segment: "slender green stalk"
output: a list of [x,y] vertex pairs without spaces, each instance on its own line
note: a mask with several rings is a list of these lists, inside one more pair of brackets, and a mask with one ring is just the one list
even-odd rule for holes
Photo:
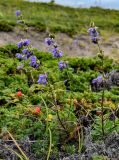
[[[40,96],[46,108],[46,109],[47,119],[48,117],[48,108],[46,103],[42,96]],[[48,129],[48,119],[46,122],[46,132]]]
[[[22,21],[23,27],[24,32],[25,30],[26,35],[25,35],[27,39],[28,35],[28,32],[29,28],[24,19],[22,13],[20,17],[21,19],[20,20]],[[19,30],[19,32],[20,32],[20,31]],[[18,34],[19,34],[19,33],[18,32]]]
[[51,151],[52,143],[52,134],[50,128],[48,128],[50,137],[50,142],[48,151],[47,160],[49,160]]

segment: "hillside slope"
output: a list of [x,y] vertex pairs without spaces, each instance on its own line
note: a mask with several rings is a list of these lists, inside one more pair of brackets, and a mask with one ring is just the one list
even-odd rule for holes
[[68,7],[64,7],[62,6],[49,3],[48,4],[44,3],[34,3],[26,2],[22,0],[3,0],[5,1],[0,1],[0,30],[9,31],[13,29],[13,28],[16,24],[16,19],[15,14],[14,14],[17,9],[21,10],[23,14],[27,24],[34,27],[38,30],[40,31],[44,31],[48,30],[52,32],[64,32],[69,34],[70,35],[76,34],[81,32],[85,32],[89,26],[90,22],[94,21],[98,27],[99,27],[103,30],[112,31],[119,32],[119,23],[118,19],[119,15],[119,11],[106,9],[96,8],[92,8],[86,9],[81,8],[77,9]]
[[92,56],[96,55],[97,51],[97,46],[90,44],[90,39],[87,35],[87,30],[89,26],[91,21],[94,21],[99,28],[101,36],[102,47],[106,55],[116,58],[119,56],[119,26],[118,18],[119,16],[119,11],[106,9],[96,8],[85,9],[81,8],[77,9],[68,7],[64,7],[62,6],[49,3],[48,4],[44,3],[33,3],[27,2],[20,0],[5,0],[0,2],[0,46],[13,43],[17,43],[22,37],[26,38],[26,34],[23,30],[22,24],[18,29],[17,19],[15,15],[15,11],[19,9],[21,10],[26,23],[30,28],[27,35],[27,38],[31,39],[32,45],[36,48],[47,52],[47,48],[44,45],[44,38],[47,37],[48,33],[55,33],[58,44],[62,49],[65,55],[74,56]]

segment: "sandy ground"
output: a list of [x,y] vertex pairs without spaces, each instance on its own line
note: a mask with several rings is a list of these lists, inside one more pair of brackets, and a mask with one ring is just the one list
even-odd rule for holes
[[[58,33],[57,35],[56,33],[56,41],[59,47],[64,53],[65,55],[74,56],[95,56],[98,51],[97,45],[93,44],[92,43],[88,34],[87,35],[83,35],[83,34],[75,36],[72,38],[70,37],[66,34],[62,33]],[[30,30],[27,34],[27,36],[24,32],[20,32],[19,35],[17,30],[14,30],[14,32],[0,32],[0,46],[2,46],[6,44],[11,44],[15,43],[15,44],[22,39],[28,37],[31,41],[32,46],[40,50],[44,51],[48,51],[48,47],[44,44],[44,40],[47,36],[47,33],[39,32],[36,31],[32,29],[30,29]],[[109,56],[110,57],[119,58],[119,36],[117,35],[112,35],[108,37],[108,38],[100,40],[101,46],[103,48],[105,55]]]

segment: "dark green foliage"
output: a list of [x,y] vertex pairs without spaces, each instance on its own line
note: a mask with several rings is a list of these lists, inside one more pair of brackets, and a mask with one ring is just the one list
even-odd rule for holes
[[3,31],[8,32],[13,31],[13,29],[15,25],[15,23],[13,24],[6,21],[0,21],[0,31]]
[[8,57],[13,58],[15,58],[16,53],[20,53],[18,52],[20,51],[16,45],[8,45],[4,47],[0,47],[0,56],[3,56],[4,58]]

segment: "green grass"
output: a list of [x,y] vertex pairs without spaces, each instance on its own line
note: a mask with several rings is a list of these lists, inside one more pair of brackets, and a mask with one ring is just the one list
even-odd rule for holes
[[13,30],[13,29],[16,24],[16,19],[15,12],[18,8],[19,9],[21,10],[26,21],[28,25],[32,26],[36,29],[40,31],[44,31],[48,30],[51,32],[62,32],[70,34],[68,35],[73,35],[79,33],[85,32],[89,26],[90,22],[93,21],[101,28],[101,30],[113,32],[119,32],[119,23],[118,19],[119,15],[119,11],[106,9],[97,8],[83,9],[84,8],[76,9],[68,7],[64,7],[59,5],[55,5],[48,3],[49,4],[41,3],[35,3],[26,2],[22,0],[3,0],[5,1],[0,1],[0,30],[3,31],[9,31]]

